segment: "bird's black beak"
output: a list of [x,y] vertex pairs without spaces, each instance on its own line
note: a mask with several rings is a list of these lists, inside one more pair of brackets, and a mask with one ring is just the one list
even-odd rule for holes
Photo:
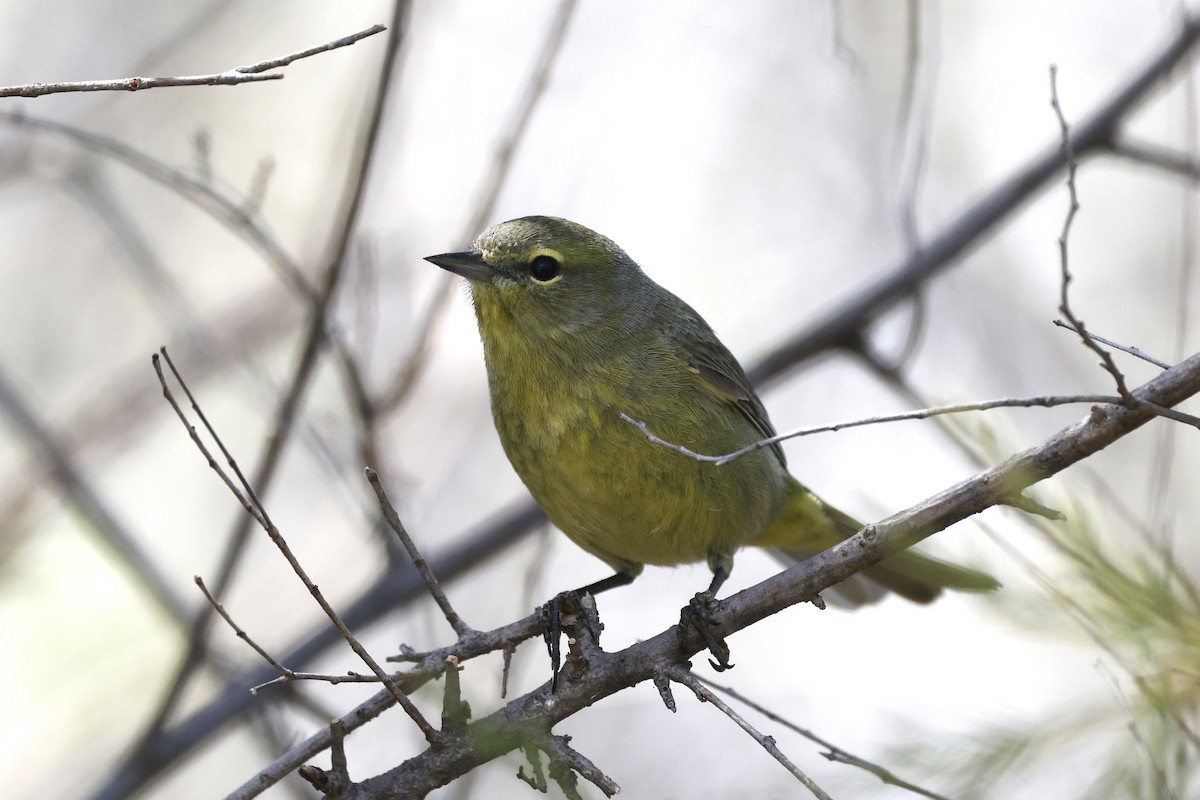
[[484,261],[480,251],[471,250],[428,256],[425,260],[451,272],[473,281],[492,282],[496,276],[495,270]]

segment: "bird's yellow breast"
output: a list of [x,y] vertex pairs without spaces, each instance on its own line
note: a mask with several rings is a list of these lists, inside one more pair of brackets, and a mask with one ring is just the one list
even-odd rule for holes
[[646,336],[606,348],[606,359],[567,364],[546,342],[534,344],[519,337],[494,337],[485,343],[494,421],[509,460],[534,497],[557,526],[576,543],[620,571],[636,573],[639,564],[667,565],[702,560],[716,554],[729,554],[756,537],[777,512],[783,500],[786,473],[777,459],[765,449],[723,466],[703,463],[648,441],[642,433],[619,417],[622,412],[645,423],[660,437],[702,453],[726,453],[759,439],[758,433],[728,404],[700,385],[695,374],[658,337]]

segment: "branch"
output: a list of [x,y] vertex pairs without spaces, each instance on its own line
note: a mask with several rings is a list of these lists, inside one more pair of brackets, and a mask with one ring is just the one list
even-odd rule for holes
[[[87,796],[92,800],[124,800],[232,723],[243,719],[259,707],[248,694],[256,687],[274,680],[279,672],[272,666],[258,666],[247,669],[240,678],[228,681],[228,686],[213,700],[139,745],[136,757],[121,762],[101,787]],[[431,558],[431,570],[445,578],[456,578],[487,562],[493,556],[511,546],[526,531],[546,522],[545,514],[533,504],[520,504],[479,529],[453,538],[462,542]],[[399,573],[383,573],[341,613],[348,627],[361,627],[426,593],[426,586],[413,568]],[[281,756],[246,785],[262,785],[249,798],[295,770],[308,759],[331,746],[330,732],[327,727]],[[325,623],[310,631],[278,658],[281,663],[302,664],[311,663],[343,640],[338,632]],[[395,704],[390,694],[384,693],[364,703],[341,718],[348,731],[360,726]],[[540,634],[540,622],[532,616],[502,629],[509,632],[509,641],[515,643]],[[449,654],[457,655],[460,661],[490,650],[475,651],[480,642],[459,642]],[[401,678],[401,687],[407,689],[411,685]],[[496,640],[489,633],[489,644]]]
[[134,91],[163,87],[209,85],[233,85],[251,82],[283,79],[285,75],[266,71],[288,66],[294,61],[314,55],[354,44],[358,41],[386,30],[386,26],[376,25],[365,30],[312,48],[254,64],[236,67],[222,72],[202,75],[156,78],[130,77],[121,79],[50,83],[39,83],[0,87],[0,97],[17,96],[31,98],[51,94],[71,92],[119,91]]
[[[722,639],[790,606],[815,598],[821,591],[952,524],[1015,496],[1030,486],[1096,453],[1157,416],[1146,404],[1173,406],[1200,392],[1200,352],[1132,392],[1138,407],[1096,406],[1088,416],[1042,443],[913,507],[861,531],[837,545],[712,607],[718,622],[712,629]],[[620,690],[656,678],[705,649],[704,641],[693,631],[674,627],[616,653],[592,652],[584,673],[561,680],[556,693],[546,684],[468,726],[460,734],[442,737],[437,748],[429,749],[389,771],[351,787],[341,798],[348,800],[402,796],[421,796],[482,764],[538,738],[558,722]]]

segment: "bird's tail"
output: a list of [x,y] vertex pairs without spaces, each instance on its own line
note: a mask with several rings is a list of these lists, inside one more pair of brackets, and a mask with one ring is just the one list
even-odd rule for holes
[[[908,550],[895,554],[827,590],[829,597],[835,604],[852,607],[879,601],[889,590],[917,603],[928,603],[937,598],[943,589],[970,591],[991,591],[1001,586],[991,575]],[[789,478],[788,492],[784,507],[776,519],[753,544],[768,548],[776,558],[789,566],[834,545],[858,531],[863,526],[848,515],[826,504],[799,482]]]

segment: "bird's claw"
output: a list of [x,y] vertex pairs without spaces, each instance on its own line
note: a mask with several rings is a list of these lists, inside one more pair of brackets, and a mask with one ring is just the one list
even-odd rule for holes
[[[544,620],[543,637],[546,644],[551,663],[552,672],[551,691],[556,691],[562,665],[561,639],[564,629],[570,634],[587,636],[593,644],[598,641],[602,627],[597,616],[594,603],[584,604],[583,599],[587,589],[562,592],[551,599],[541,608]],[[574,647],[576,639],[568,639]]]
[[715,671],[721,672],[734,668],[734,664],[730,663],[730,649],[724,640],[713,633],[711,627],[720,623],[712,609],[714,598],[710,592],[704,591],[696,594],[682,610],[680,620],[681,631],[685,632],[689,628],[696,630],[703,640],[709,652],[714,657],[708,661]]
[[559,671],[561,666],[561,651],[560,646],[562,631],[562,617],[565,606],[569,615],[578,602],[578,594],[572,591],[560,593],[545,603],[542,609],[544,619],[543,638],[546,645],[551,664],[552,673],[551,692],[557,689]]

